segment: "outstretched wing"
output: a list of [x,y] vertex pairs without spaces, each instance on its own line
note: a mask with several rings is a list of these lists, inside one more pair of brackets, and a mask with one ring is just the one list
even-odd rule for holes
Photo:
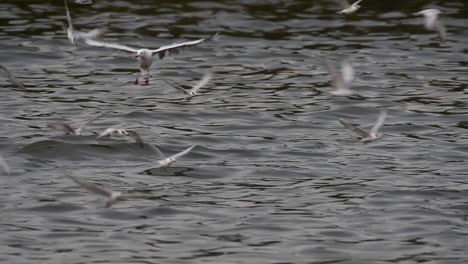
[[209,37],[196,40],[179,43],[174,43],[169,45],[163,46],[157,49],[150,51],[154,54],[158,54],[159,58],[163,59],[167,53],[171,54],[172,53],[179,53],[181,49],[186,48],[197,45],[204,42],[214,39],[220,33],[218,32],[213,35]]
[[72,31],[73,31],[72,19],[70,13],[68,5],[68,1],[66,0],[64,0],[64,3],[66,14],[68,24],[68,28],[69,32]]
[[341,65],[341,74],[343,82],[346,88],[350,88],[351,86],[351,84],[354,78],[354,69],[351,63],[347,61],[344,61]]
[[5,160],[4,161],[3,157],[0,156],[0,165],[3,169],[6,174],[10,174],[11,171],[9,166]]
[[133,130],[126,130],[127,134],[135,140],[135,142],[141,146],[143,146],[143,140],[137,132]]
[[67,0],[64,1],[64,2],[66,14],[68,25],[67,34],[70,41],[73,45],[78,40],[94,39],[99,37],[103,35],[104,34],[104,30],[99,29],[95,29],[88,32],[84,32],[76,30],[74,30],[72,22],[71,14],[70,13]]
[[148,145],[151,147],[164,159],[166,158],[162,151],[156,146],[151,144]]
[[359,0],[355,2],[352,4],[352,6],[356,6],[363,0]]
[[103,42],[87,38],[89,39],[85,39],[85,43],[91,46],[99,47],[103,47],[116,49],[123,50],[136,53],[138,50],[127,46],[115,43],[109,43]]
[[445,42],[446,40],[446,29],[444,25],[440,20],[441,19],[437,20],[435,25],[435,29],[442,42]]
[[356,126],[355,126],[340,119],[338,119],[339,121],[343,126],[351,131],[357,135],[361,138],[365,138],[370,136],[370,134]]
[[212,76],[212,74],[210,73],[206,73],[203,77],[190,91],[191,94],[196,94],[196,93],[200,88],[204,86],[211,80]]
[[344,81],[342,75],[338,73],[334,66],[331,62],[327,60],[326,63],[327,68],[329,73],[332,80],[333,86],[338,90],[344,89],[345,85],[344,86]]
[[108,128],[106,129],[97,136],[97,138],[99,138],[110,135],[115,131],[119,129],[117,129],[112,127],[110,128]]
[[48,123],[47,126],[48,128],[59,131],[66,133],[73,134],[77,133],[76,132],[71,126],[65,123],[61,122],[56,122],[58,123]]
[[196,145],[194,145],[186,149],[185,150],[175,154],[169,157],[169,159],[171,159],[175,160],[189,153]]
[[67,177],[69,178],[82,187],[87,190],[96,194],[108,197],[111,196],[111,192],[110,192],[99,187],[93,184],[85,182],[79,180],[75,177],[68,175]]
[[183,92],[187,94],[189,94],[189,91],[180,86],[169,81],[164,79],[163,81],[164,81],[172,87]]
[[105,111],[86,121],[79,126],[76,130],[76,134],[81,134],[82,130],[83,132],[84,127],[88,125],[99,118],[109,113],[111,111]]
[[379,131],[379,130],[384,123],[385,119],[386,119],[387,113],[384,109],[383,111],[381,111],[377,121],[372,128],[370,132],[371,135],[374,135],[378,133]]
[[26,89],[25,88],[22,83],[19,82],[16,78],[7,68],[2,65],[0,65],[0,69],[3,69],[4,73],[5,71],[6,76],[10,81],[12,84],[17,86],[22,89]]

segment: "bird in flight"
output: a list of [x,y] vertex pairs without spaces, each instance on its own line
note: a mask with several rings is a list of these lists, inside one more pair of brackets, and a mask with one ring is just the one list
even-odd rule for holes
[[346,0],[342,0],[342,4],[343,10],[342,10],[336,13],[341,14],[351,14],[357,11],[360,7],[359,3],[363,0],[359,0],[353,3],[354,4],[348,4],[350,3]]
[[424,17],[424,25],[426,29],[431,30],[437,32],[438,35],[440,39],[444,42],[446,39],[446,31],[445,27],[438,16],[441,14],[441,11],[437,9],[426,9],[418,12],[414,13],[414,15],[423,15]]
[[104,30],[100,29],[95,29],[88,32],[79,31],[74,29],[72,22],[72,20],[69,9],[67,0],[64,1],[65,7],[68,24],[67,33],[68,38],[72,44],[75,44],[78,40],[94,39],[101,37],[104,33]]
[[339,122],[346,128],[357,135],[361,140],[364,143],[372,141],[379,139],[379,138],[383,135],[379,133],[380,128],[382,127],[386,118],[387,114],[385,110],[381,111],[377,121],[374,125],[369,132],[364,131],[364,130],[356,126],[339,119]]
[[211,80],[212,76],[212,74],[210,73],[206,73],[201,80],[197,83],[189,90],[186,89],[180,86],[169,81],[164,79],[164,81],[170,85],[172,87],[183,92],[183,93],[187,94],[187,97],[184,98],[184,100],[198,95],[197,91],[204,86]]
[[163,46],[156,49],[152,49],[144,48],[139,49],[120,44],[103,42],[92,39],[89,38],[85,40],[85,43],[91,46],[99,47],[103,47],[117,49],[126,51],[134,53],[134,58],[138,61],[140,71],[137,76],[134,82],[135,85],[139,84],[139,78],[141,73],[144,78],[146,86],[149,84],[149,79],[150,75],[149,70],[153,62],[154,55],[157,55],[159,59],[163,59],[167,55],[175,54],[180,53],[181,49],[191,47],[213,39],[219,34],[215,33],[214,35],[196,40],[172,44]]
[[[164,155],[163,154],[163,159],[158,161],[158,163],[160,166],[161,167],[165,167],[169,166],[175,162],[176,162],[177,159],[189,153],[196,145],[194,145],[180,152],[168,157],[164,157]],[[159,151],[161,155],[163,153]]]
[[104,136],[111,137],[121,137],[128,136],[134,139],[136,143],[142,147],[144,143],[143,140],[137,132],[133,130],[120,128],[110,127],[112,128],[108,128],[98,135],[97,138],[106,137]]
[[22,89],[25,89],[24,85],[16,79],[16,77],[4,66],[0,64],[0,70],[1,68],[4,72],[7,79],[8,78],[12,84]]
[[125,193],[117,191],[109,191],[95,185],[91,183],[82,181],[75,177],[68,175],[67,177],[83,188],[95,194],[100,195],[105,197],[105,207],[111,207],[113,203],[131,198],[141,198],[144,196],[138,195]]
[[326,65],[332,80],[333,85],[336,89],[330,92],[332,95],[339,96],[348,96],[353,94],[353,91],[351,89],[351,84],[354,78],[354,68],[350,62],[345,61],[341,63],[341,73],[337,72],[334,65],[330,61],[326,61]]
[[106,111],[102,112],[96,116],[82,123],[77,129],[73,129],[70,125],[64,122],[47,123],[47,127],[51,129],[63,132],[66,134],[71,135],[81,135],[85,127],[90,124],[94,121],[103,116],[109,113],[111,111]]

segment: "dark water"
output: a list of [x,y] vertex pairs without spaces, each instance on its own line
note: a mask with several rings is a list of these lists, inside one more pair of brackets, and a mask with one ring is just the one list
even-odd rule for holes
[[[12,169],[11,175],[1,175],[0,260],[4,263],[468,263],[468,188],[466,160],[468,156],[467,31],[468,1],[362,1],[363,8],[347,18],[336,14],[337,6],[330,1],[150,1],[96,0],[93,6],[69,5],[77,29],[107,28],[105,40],[137,47],[156,47],[177,41],[203,38],[220,30],[221,34],[217,42],[209,42],[175,57],[154,62],[150,86],[135,86],[136,63],[127,52],[70,44],[63,29],[66,20],[62,1],[24,1],[0,2],[0,62],[14,72],[27,88],[24,92],[0,78],[1,153]],[[195,143],[199,146],[168,169],[158,169],[156,162],[160,157],[148,146],[142,149],[127,139],[96,141],[94,134],[116,124],[122,124],[139,132],[148,144],[157,144],[165,153],[173,154]],[[330,78],[324,65],[325,58],[338,61],[350,57],[356,67],[355,96],[340,98],[330,96]],[[145,198],[118,203],[110,209],[104,208],[102,199],[75,185],[66,175],[71,175],[109,189],[142,194]],[[387,109],[389,114],[380,140],[363,145],[336,120],[342,118],[367,128],[376,120],[380,109]],[[441,8],[448,31],[448,41],[440,44],[412,13],[428,7]],[[62,136],[46,127],[46,123],[67,120],[76,125],[104,110],[113,111],[89,127],[85,136]],[[203,95],[182,102],[183,95],[163,82],[164,78],[181,85],[192,85],[207,71],[213,71],[214,80],[200,91]]]

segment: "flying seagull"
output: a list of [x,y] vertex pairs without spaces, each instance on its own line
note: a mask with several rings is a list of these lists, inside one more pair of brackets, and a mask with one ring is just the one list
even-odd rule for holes
[[343,10],[342,10],[336,13],[343,14],[351,14],[358,10],[360,7],[359,3],[363,0],[359,0],[353,3],[354,4],[348,4],[350,3],[346,0],[342,0],[342,2]]
[[134,58],[136,58],[139,65],[139,72],[134,82],[136,86],[139,82],[140,73],[142,74],[145,80],[145,84],[149,84],[149,76],[150,78],[149,70],[152,64],[154,55],[157,54],[159,59],[163,59],[166,55],[166,54],[170,55],[179,53],[181,49],[197,45],[204,42],[214,39],[219,33],[215,33],[215,34],[209,37],[196,40],[179,43],[175,43],[168,45],[155,49],[150,49],[146,48],[138,49],[115,43],[108,43],[99,41],[92,39],[87,38],[84,42],[91,46],[113,48],[135,53]]
[[100,29],[95,29],[88,32],[84,32],[76,30],[74,30],[70,13],[67,0],[64,1],[65,7],[68,24],[67,34],[68,38],[72,44],[74,44],[78,41],[80,40],[93,39],[100,37],[104,34],[104,30]]
[[81,135],[85,127],[86,126],[90,124],[94,121],[103,116],[109,113],[111,111],[105,111],[103,112],[102,112],[96,116],[86,121],[80,125],[77,129],[73,129],[69,124],[63,122],[49,123],[48,122],[47,127],[51,128],[51,129],[63,132],[66,134],[73,135]]
[[332,95],[339,96],[348,96],[353,94],[353,91],[351,89],[351,84],[354,78],[354,71],[353,67],[351,63],[346,61],[341,63],[341,73],[337,72],[334,65],[330,61],[326,61],[327,68],[332,79],[333,85],[336,89],[330,92]]
[[6,78],[8,78],[12,84],[22,89],[26,89],[25,88],[22,83],[18,81],[14,75],[4,66],[0,64],[0,69],[2,69],[5,73]]
[[164,157],[164,155],[163,154],[163,159],[158,161],[158,163],[160,166],[161,167],[165,167],[169,166],[175,162],[176,162],[177,159],[189,153],[196,145],[194,145],[180,152],[168,157]]
[[206,73],[200,81],[193,86],[190,90],[186,90],[186,89],[182,87],[167,80],[163,80],[167,83],[172,87],[183,92],[184,93],[188,95],[185,99],[198,95],[197,91],[202,87],[206,85],[211,79],[212,78],[212,74],[210,73]]
[[140,136],[136,131],[127,129],[111,127],[112,128],[108,128],[98,135],[97,138],[106,137],[104,136],[111,137],[119,137],[128,136],[134,139],[136,143],[143,147],[143,140]]
[[99,187],[98,186],[91,183],[85,182],[80,180],[75,177],[68,175],[67,177],[69,178],[77,184],[87,190],[98,195],[104,196],[105,198],[105,207],[109,207],[116,202],[119,201],[125,200],[131,198],[138,198],[143,196],[133,195],[117,191],[108,191]]
[[446,31],[445,27],[441,21],[439,17],[439,14],[441,14],[441,11],[437,9],[427,9],[414,13],[414,15],[423,15],[424,17],[424,24],[425,28],[429,30],[436,31],[441,40],[444,41],[446,40]]
[[351,131],[357,135],[361,140],[364,143],[372,141],[379,139],[379,138],[383,135],[379,133],[379,129],[381,128],[384,123],[387,114],[385,110],[381,111],[377,121],[374,125],[369,132],[367,132],[358,127],[339,119],[339,121],[343,126]]

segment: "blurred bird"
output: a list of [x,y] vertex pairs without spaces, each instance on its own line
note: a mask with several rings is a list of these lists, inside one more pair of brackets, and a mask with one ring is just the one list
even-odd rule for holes
[[67,34],[68,38],[72,44],[75,44],[78,40],[94,39],[101,37],[104,33],[104,30],[100,29],[95,29],[88,32],[81,32],[83,31],[74,30],[70,13],[67,0],[64,1],[65,7],[68,24]]
[[350,3],[346,0],[341,0],[342,4],[343,10],[342,10],[336,13],[343,14],[351,14],[358,10],[360,7],[359,3],[363,0],[359,0],[353,3],[354,4],[348,4]]
[[71,176],[66,176],[80,186],[89,191],[95,194],[100,195],[105,197],[105,206],[106,208],[110,207],[115,203],[118,201],[126,200],[130,198],[140,198],[144,196],[135,195],[130,194],[117,191],[108,191],[99,187],[96,185],[86,182],[80,180],[75,177]]
[[17,80],[16,78],[5,66],[1,65],[0,66],[0,70],[1,68],[4,72],[7,79],[14,85],[22,89],[26,89],[25,88],[22,83]]
[[163,80],[167,83],[172,87],[183,92],[184,93],[188,95],[188,96],[183,99],[187,99],[198,95],[197,91],[202,87],[206,85],[211,79],[212,78],[212,74],[210,73],[206,73],[200,81],[193,86],[190,90],[186,90],[186,89],[182,87],[167,80]]
[[348,96],[353,94],[353,91],[351,89],[351,84],[354,78],[354,70],[352,64],[349,62],[345,61],[341,63],[341,73],[337,72],[334,65],[330,61],[326,61],[326,65],[332,80],[333,85],[336,89],[330,92],[332,95],[339,96]]
[[379,139],[379,138],[383,135],[379,133],[379,130],[382,126],[383,125],[386,118],[387,114],[385,110],[381,111],[377,121],[369,132],[367,132],[358,127],[339,119],[339,122],[346,128],[347,128],[358,136],[361,140],[364,143],[372,141]]
[[444,42],[445,42],[446,38],[446,31],[445,27],[438,16],[441,14],[441,11],[437,9],[426,9],[421,11],[414,13],[414,15],[423,15],[424,19],[424,24],[425,28],[429,30],[436,31],[440,39]]
[[175,162],[176,162],[177,159],[189,153],[196,145],[194,145],[180,152],[168,157],[164,157],[164,155],[163,154],[164,159],[158,161],[158,163],[160,166],[161,167],[165,167],[169,166]]
[[127,129],[111,127],[112,128],[108,128],[97,136],[97,138],[106,137],[104,136],[113,137],[119,137],[128,136],[134,139],[136,143],[143,147],[143,140],[140,136],[136,131]]
[[94,121],[103,116],[109,113],[111,111],[106,111],[102,112],[96,116],[86,121],[80,125],[77,129],[73,129],[69,124],[63,122],[49,123],[47,125],[48,128],[55,130],[63,132],[66,134],[73,135],[81,135],[85,127],[86,126],[90,124]]

